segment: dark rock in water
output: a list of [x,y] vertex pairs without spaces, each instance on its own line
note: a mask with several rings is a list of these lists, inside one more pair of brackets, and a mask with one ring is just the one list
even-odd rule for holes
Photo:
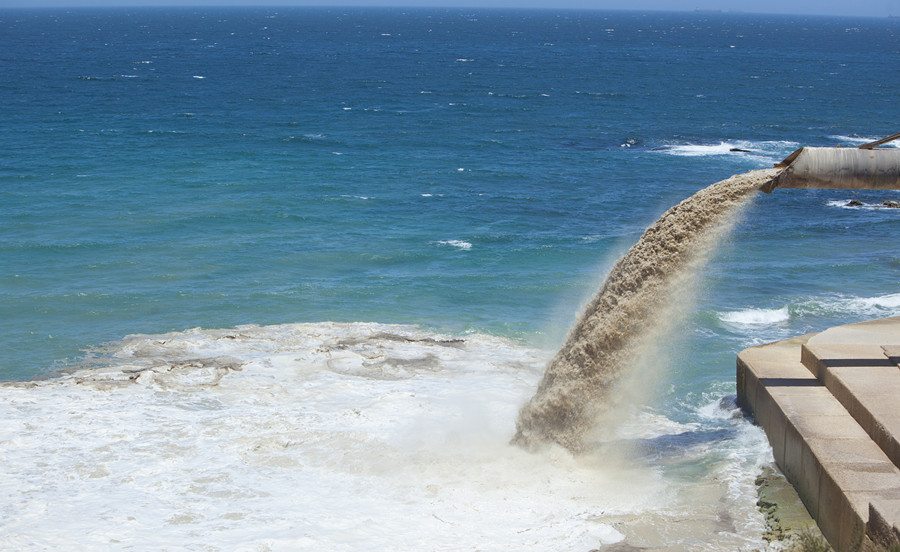
[[750,150],[738,148],[732,148],[728,151],[732,152],[747,153],[752,153],[752,151]]
[[882,205],[889,208],[900,208],[900,201],[886,200],[882,202]]
[[851,207],[855,207],[862,206],[863,204],[860,200],[856,199],[851,199],[846,205],[846,206]]
[[738,408],[737,399],[737,394],[730,394],[723,397],[719,400],[718,407],[723,410],[732,410]]
[[744,411],[739,407],[736,394],[731,394],[721,398],[718,403],[718,408],[723,411],[730,413],[730,418],[740,418],[744,417]]
[[[766,530],[763,535],[763,539],[768,542],[780,541],[789,544],[796,541],[801,535],[806,534],[822,536],[814,521],[808,513],[796,492],[780,471],[774,466],[765,466],[755,481],[757,487],[758,497],[757,507],[765,517]],[[790,551],[795,547],[788,547]]]

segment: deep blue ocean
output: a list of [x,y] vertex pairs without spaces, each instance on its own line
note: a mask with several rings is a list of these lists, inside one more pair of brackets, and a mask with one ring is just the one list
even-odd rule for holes
[[[456,332],[483,331],[553,346],[602,277],[602,271],[665,209],[715,181],[778,161],[800,145],[845,145],[895,133],[900,102],[900,21],[891,20],[677,13],[379,9],[188,9],[10,10],[0,12],[0,268],[0,376],[25,379],[80,360],[82,350],[132,333],[325,320],[411,323]],[[697,343],[702,350],[728,342],[720,371],[728,375],[741,338],[715,321],[714,312],[788,307],[787,333],[805,332],[870,316],[833,307],[843,299],[900,293],[899,211],[841,209],[828,203],[853,196],[876,204],[884,194],[789,190],[760,198],[730,244],[705,274],[709,289],[698,308],[697,332],[720,335]],[[723,144],[753,152],[731,154]]]
[[[487,334],[546,351],[556,348],[612,264],[662,212],[695,192],[734,174],[771,166],[801,146],[853,146],[900,131],[900,20],[740,14],[535,10],[319,8],[0,9],[0,380],[29,380],[103,361],[127,335],[301,323],[358,322],[415,325],[423,332],[459,336]],[[734,391],[735,354],[748,346],[871,318],[900,315],[900,209],[881,208],[881,201],[900,199],[900,192],[778,190],[758,195],[698,279],[700,294],[674,335],[667,381],[654,408],[676,423],[695,423],[700,406]]]

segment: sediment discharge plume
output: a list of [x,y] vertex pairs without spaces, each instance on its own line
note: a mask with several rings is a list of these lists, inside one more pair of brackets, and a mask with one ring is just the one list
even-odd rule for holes
[[716,239],[735,217],[736,210],[756,191],[773,179],[780,170],[768,169],[736,175],[705,188],[667,211],[646,230],[638,242],[615,264],[599,291],[588,304],[563,345],[549,364],[535,394],[520,410],[513,442],[531,449],[543,443],[556,443],[574,452],[583,452],[587,445],[586,439],[612,403],[615,385],[629,367],[640,361],[640,352],[646,342],[656,336],[672,315],[672,297],[703,261]]

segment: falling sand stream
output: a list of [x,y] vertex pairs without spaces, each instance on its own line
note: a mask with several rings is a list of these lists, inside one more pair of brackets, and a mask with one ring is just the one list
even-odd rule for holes
[[550,362],[535,394],[521,409],[513,442],[529,448],[545,443],[556,443],[574,452],[580,452],[589,447],[592,433],[614,406],[619,384],[630,366],[646,361],[647,347],[659,336],[675,314],[672,297],[686,294],[687,285],[719,238],[736,220],[736,210],[756,191],[769,182],[779,173],[779,169],[766,169],[736,175],[705,188],[664,213],[659,220],[647,229],[637,243],[616,263],[599,291],[589,303],[568,336],[566,342]]

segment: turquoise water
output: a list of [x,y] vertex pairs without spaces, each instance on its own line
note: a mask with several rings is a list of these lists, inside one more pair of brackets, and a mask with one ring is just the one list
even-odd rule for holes
[[881,207],[895,192],[780,190],[756,197],[696,280],[697,298],[665,341],[657,380],[615,437],[631,450],[629,467],[552,452],[533,455],[509,446],[518,407],[532,394],[544,365],[612,264],[665,209],[718,180],[778,162],[800,146],[853,146],[894,133],[900,86],[900,21],[726,14],[500,10],[174,8],[170,9],[0,10],[0,381],[0,452],[5,466],[2,540],[12,549],[161,549],[397,549],[476,549],[587,550],[618,542],[640,547],[718,550],[764,549],[754,480],[772,456],[762,431],[717,404],[734,393],[734,356],[745,347],[846,323],[900,314],[900,210]]

